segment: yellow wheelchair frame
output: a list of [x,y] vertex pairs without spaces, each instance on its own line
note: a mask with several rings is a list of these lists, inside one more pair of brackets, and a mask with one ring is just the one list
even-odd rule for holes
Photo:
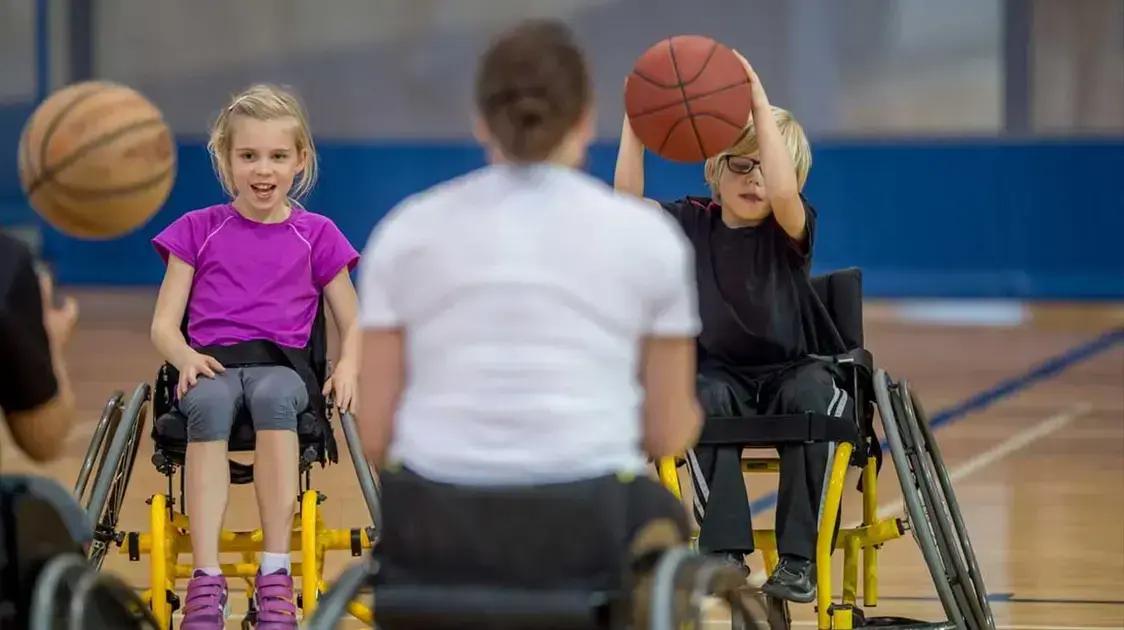
[[[151,386],[141,383],[126,404],[120,391],[111,396],[87,453],[74,493],[85,503],[88,516],[95,525],[94,539],[100,544],[91,547],[92,566],[97,570],[106,549],[113,543],[132,561],[139,561],[142,556],[150,556],[149,587],[140,595],[161,627],[169,628],[174,605],[178,605],[175,586],[177,581],[191,578],[193,566],[178,562],[181,554],[191,554],[190,523],[187,515],[174,509],[172,483],[177,465],[156,464],[168,480],[168,493],[156,493],[149,498],[149,532],[126,532],[117,530],[117,523],[149,409],[153,403]],[[305,618],[311,616],[322,592],[327,590],[324,574],[324,560],[328,551],[347,550],[353,555],[362,555],[373,547],[379,526],[377,490],[373,474],[362,453],[354,418],[346,412],[338,417],[373,523],[371,528],[334,529],[326,526],[319,506],[327,497],[311,488],[311,469],[305,469],[301,476],[299,512],[294,519],[291,534],[291,551],[300,551],[300,561],[292,564],[292,575],[300,578],[299,605]],[[221,563],[220,568],[224,577],[245,579],[248,593],[253,593],[253,580],[259,568],[255,558],[263,549],[263,531],[259,528],[249,531],[220,531],[219,553],[241,553],[241,562]],[[360,621],[371,623],[374,615],[369,607],[354,601],[347,609]],[[97,471],[91,484],[90,473]]]
[[[155,494],[150,499],[150,533],[133,534],[136,542],[121,548],[120,553],[129,555],[135,561],[139,555],[150,555],[149,588],[141,594],[162,627],[169,627],[172,613],[170,598],[166,595],[162,597],[153,594],[174,592],[176,580],[190,579],[193,566],[179,563],[179,555],[191,552],[188,516],[172,511],[164,494]],[[326,527],[319,506],[323,498],[316,490],[306,490],[301,497],[299,514],[294,520],[291,537],[292,551],[300,551],[301,560],[292,564],[292,575],[300,577],[301,611],[306,619],[313,614],[319,595],[328,589],[323,574],[325,553],[334,550],[354,550],[356,541],[364,552],[374,545],[365,529],[331,529]],[[225,578],[244,578],[249,594],[253,591],[253,578],[259,569],[254,556],[262,551],[263,537],[262,530],[258,528],[250,531],[221,530],[219,553],[240,553],[243,561],[219,565]],[[360,621],[371,624],[373,617],[371,608],[354,601],[347,609]]]
[[[840,529],[835,547],[832,542],[853,445],[844,441],[837,445],[831,466],[830,476],[821,513],[816,546],[817,594],[817,627],[822,630],[848,630],[854,627],[852,614],[858,599],[858,555],[862,552],[863,575],[862,587],[863,605],[872,607],[878,604],[878,577],[877,566],[879,549],[886,542],[903,536],[906,530],[901,518],[879,518],[877,512],[877,465],[874,457],[868,458],[862,470],[863,494],[863,519],[860,526],[849,529]],[[767,573],[771,575],[778,562],[775,530],[754,528],[754,546],[762,552]],[[657,463],[658,474],[662,484],[682,501],[682,491],[675,458],[661,458]],[[844,551],[842,597],[839,603],[833,601],[831,555],[839,545]],[[779,458],[752,457],[742,459],[743,474],[779,472]]]

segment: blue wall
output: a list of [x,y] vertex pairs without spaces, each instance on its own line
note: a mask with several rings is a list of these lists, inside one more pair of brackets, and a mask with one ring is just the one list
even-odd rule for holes
[[[1124,298],[1124,183],[1124,140],[1007,142],[986,140],[820,142],[815,145],[815,161],[806,194],[821,214],[815,262],[819,270],[855,265],[865,268],[868,294],[880,296],[1067,298]],[[356,247],[362,247],[371,228],[395,203],[411,193],[483,164],[481,150],[467,143],[347,144],[325,142],[321,144],[322,178],[307,206],[334,219]],[[147,226],[131,235],[109,242],[81,242],[45,228],[44,251],[63,283],[132,285],[158,283],[163,270],[148,241],[156,232],[185,211],[222,199],[200,140],[181,140],[178,179],[167,205]],[[649,193],[658,199],[705,192],[700,166],[671,164],[651,158],[648,164]],[[0,207],[20,203],[14,163],[15,143],[3,142],[9,148],[0,159]],[[604,143],[592,152],[590,167],[597,176],[610,179],[616,146]]]

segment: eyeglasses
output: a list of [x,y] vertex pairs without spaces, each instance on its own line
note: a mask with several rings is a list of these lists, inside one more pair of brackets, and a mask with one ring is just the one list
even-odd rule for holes
[[731,171],[738,174],[747,175],[753,172],[754,169],[760,169],[761,165],[761,161],[753,158],[742,156],[732,155],[728,155],[724,157],[727,168]]

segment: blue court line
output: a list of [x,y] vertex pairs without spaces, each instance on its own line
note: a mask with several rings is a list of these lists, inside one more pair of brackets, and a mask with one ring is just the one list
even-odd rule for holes
[[[1053,598],[1019,597],[1011,593],[990,593],[987,598],[990,603],[1018,603],[1064,605],[1091,605],[1124,606],[1124,601],[1118,600],[1075,599]],[[880,600],[889,601],[940,601],[938,597],[932,596],[890,596],[880,595]]]
[[[954,422],[1043,381],[1055,377],[1071,367],[1124,342],[1124,327],[1110,330],[1093,340],[1069,349],[1062,353],[1045,361],[1027,372],[1002,382],[930,417],[930,425],[933,430]],[[777,493],[773,492],[751,503],[751,513],[758,513],[770,509],[776,505]],[[884,451],[889,447],[884,440],[881,445]]]

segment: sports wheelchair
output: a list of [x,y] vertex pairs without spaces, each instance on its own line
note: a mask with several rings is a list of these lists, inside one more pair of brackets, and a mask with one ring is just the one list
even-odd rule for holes
[[[179,556],[191,550],[183,474],[179,475],[179,503],[174,496],[175,478],[183,466],[186,452],[186,418],[177,410],[175,394],[178,372],[166,363],[160,367],[154,385],[140,383],[126,402],[121,391],[110,396],[89,446],[74,489],[95,529],[87,558],[94,567],[100,567],[111,545],[136,562],[143,555],[150,556],[150,586],[142,595],[160,626],[167,629],[180,602],[175,590],[176,581],[191,577],[192,564],[180,564]],[[325,585],[323,579],[324,555],[331,550],[348,550],[358,557],[377,540],[380,520],[378,494],[374,474],[363,455],[354,418],[349,413],[340,414],[340,422],[370,518],[368,525],[349,529],[328,529],[318,507],[327,497],[312,487],[311,468],[338,462],[338,448],[331,421],[333,413],[331,402],[310,387],[310,405],[298,418],[300,488],[299,511],[293,523],[292,549],[301,551],[301,560],[292,564],[293,575],[301,580],[296,602],[305,617],[311,614]],[[150,434],[155,443],[152,464],[167,478],[167,492],[149,497],[150,532],[120,531],[118,521],[150,408],[155,420]],[[220,564],[224,577],[245,579],[251,608],[244,624],[253,619],[253,579],[258,569],[256,554],[262,550],[263,536],[260,528],[250,531],[221,531],[219,553],[241,553],[241,562]],[[294,365],[298,372],[309,368],[313,374],[301,376],[322,386],[329,373],[324,301],[321,297],[306,353],[307,365]],[[234,421],[227,448],[230,453],[253,452],[256,440],[250,414],[244,410]],[[229,460],[231,484],[247,484],[253,482],[253,465]],[[370,621],[370,610],[356,605],[350,611],[360,619]]]
[[64,628],[157,628],[154,617],[133,590],[113,575],[97,573],[87,562],[84,553],[92,538],[90,524],[84,512],[65,489],[48,478],[19,475],[0,475],[0,629],[60,630]]
[[[980,571],[938,445],[933,438],[921,404],[906,381],[894,382],[884,370],[875,370],[872,355],[863,347],[862,278],[860,270],[851,268],[812,278],[821,315],[833,326],[836,345],[847,352],[819,358],[841,365],[850,378],[848,392],[855,401],[853,418],[839,418],[811,413],[792,415],[706,418],[698,444],[735,446],[745,449],[771,448],[786,442],[831,442],[837,445],[829,462],[829,477],[821,504],[815,562],[817,587],[817,623],[819,629],[846,629],[868,625],[982,630],[995,628]],[[899,618],[866,618],[857,603],[860,550],[863,564],[863,605],[873,607],[879,603],[878,552],[884,543],[911,531],[919,545],[949,621],[930,625]],[[875,433],[873,420],[876,410],[902,488],[908,517],[885,518],[878,515],[877,478],[882,458],[883,444]],[[862,524],[854,529],[837,529],[847,466],[861,467]],[[766,570],[770,575],[778,563],[775,530],[754,529],[754,546],[762,552]],[[677,458],[664,458],[656,463],[662,484],[682,499]],[[790,621],[787,603],[766,597],[771,628],[789,628]],[[779,458],[742,457],[742,473],[778,472]],[[841,601],[833,600],[831,555],[841,545],[844,551]]]
[[373,597],[376,627],[391,630],[622,629],[704,627],[708,604],[716,599],[728,604],[735,628],[766,629],[763,604],[746,584],[741,571],[728,563],[698,555],[680,543],[683,527],[639,504],[664,500],[675,510],[675,502],[651,479],[617,475],[578,482],[532,486],[472,487],[433,482],[411,474],[387,471],[382,478],[385,513],[383,535],[371,556],[347,570],[323,599],[305,628],[316,630],[334,629],[347,607]]

